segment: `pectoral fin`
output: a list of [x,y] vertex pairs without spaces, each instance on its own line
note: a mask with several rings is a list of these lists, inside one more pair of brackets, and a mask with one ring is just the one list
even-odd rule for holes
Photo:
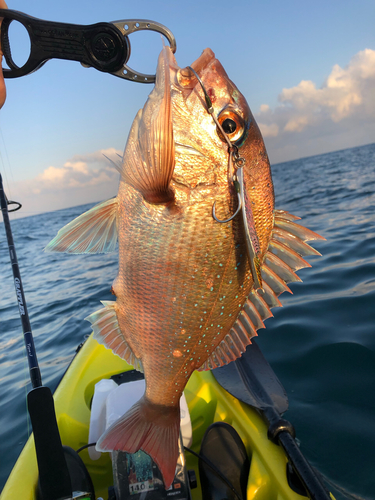
[[173,193],[169,187],[174,170],[175,162],[175,146],[173,134],[172,113],[172,108],[170,90],[170,76],[169,67],[172,62],[171,57],[173,57],[169,47],[164,47],[159,57],[157,71],[157,75],[155,87],[151,93],[143,109],[139,111],[133,123],[125,150],[122,176],[125,181],[142,194],[147,201],[154,203],[170,202],[173,198]]

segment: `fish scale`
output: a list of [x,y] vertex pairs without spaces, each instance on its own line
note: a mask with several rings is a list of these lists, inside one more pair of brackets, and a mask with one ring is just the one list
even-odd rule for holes
[[[244,283],[245,273],[240,271],[238,253],[246,254],[245,246],[236,249],[232,234],[236,227],[239,234],[238,241],[242,240],[240,224],[236,221],[232,227],[219,225],[211,218],[211,203],[193,205],[182,215],[171,217],[168,209],[144,205],[141,197],[135,200],[133,190],[124,184],[124,190],[120,189],[119,201],[126,211],[126,218],[120,216],[123,226],[120,225],[119,237],[120,270],[129,270],[128,259],[132,262],[133,273],[121,271],[116,282],[115,294],[117,288],[127,290],[125,294],[118,292],[119,297],[117,314],[121,329],[128,331],[130,338],[136,337],[136,344],[129,340],[129,344],[135,354],[142,352],[142,362],[147,382],[147,392],[151,401],[169,405],[180,395],[192,371],[203,363],[207,354],[223,339],[239,308],[243,303],[251,288],[251,280],[247,280],[247,286],[237,291]],[[138,313],[134,320],[132,307],[127,307],[127,297],[137,297],[137,303],[147,305],[142,314]],[[162,383],[167,369],[173,381],[169,392]],[[172,262],[176,262],[173,275],[167,275]],[[158,223],[144,225],[145,218]],[[158,213],[157,217],[148,216],[153,209]],[[203,331],[205,343],[198,344]],[[149,236],[153,244],[143,245]],[[180,351],[181,357],[173,356],[173,351]],[[161,212],[165,212],[165,224],[161,220]],[[182,329],[187,332],[183,335],[175,334]],[[154,339],[152,344],[146,343],[150,336]],[[160,356],[154,357],[155,345]],[[194,363],[189,362],[194,352]],[[208,288],[207,280],[213,281]],[[136,335],[142,329],[142,335]],[[150,317],[155,319],[151,324]],[[176,382],[178,391],[176,396]]]

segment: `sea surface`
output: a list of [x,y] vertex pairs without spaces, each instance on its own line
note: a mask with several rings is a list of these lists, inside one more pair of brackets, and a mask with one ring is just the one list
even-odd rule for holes
[[[337,498],[375,498],[375,157],[375,144],[364,146],[274,165],[273,170],[277,207],[302,217],[302,224],[324,236],[327,241],[319,241],[314,245],[324,256],[308,258],[313,267],[298,272],[304,283],[290,284],[293,294],[283,294],[280,299],[285,307],[274,310],[274,317],[266,321],[266,330],[260,330],[258,343],[288,392],[290,405],[286,417],[294,424],[302,452],[326,479]],[[74,354],[77,346],[90,332],[90,324],[83,319],[99,307],[99,300],[111,300],[110,288],[117,271],[117,255],[71,255],[43,253],[43,249],[61,227],[92,206],[86,205],[15,220],[12,226],[35,342],[44,383],[54,389]],[[24,346],[3,224],[0,222],[0,490],[4,484],[30,432],[26,406],[26,394],[30,387]]]

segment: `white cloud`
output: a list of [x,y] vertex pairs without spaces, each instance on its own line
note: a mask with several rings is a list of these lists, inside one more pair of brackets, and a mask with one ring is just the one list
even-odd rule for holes
[[279,128],[277,124],[275,123],[273,123],[269,125],[262,123],[258,123],[258,125],[260,128],[262,132],[263,137],[275,137],[277,136],[279,132]]
[[[314,117],[310,117],[307,113],[303,115],[294,117],[288,120],[289,121],[285,124],[284,131],[293,132],[301,132],[308,124],[312,124],[314,120]],[[274,124],[273,124],[268,127],[271,127],[276,125]],[[278,128],[277,125],[275,126]]]
[[50,166],[32,180],[14,182],[11,186],[12,193],[17,193],[16,198],[22,203],[23,207],[21,211],[14,214],[14,216],[22,217],[36,213],[51,211],[71,206],[100,201],[111,197],[117,194],[119,179],[118,173],[107,158],[116,161],[120,152],[112,148],[84,155],[77,155],[67,161],[61,167]]
[[[318,88],[314,82],[303,80],[294,87],[282,90],[279,96],[280,105],[273,109],[266,105],[262,105],[256,119],[265,138],[269,138],[266,143],[271,158],[275,161],[281,161],[292,159],[285,156],[285,152],[290,150],[287,145],[293,142],[298,142],[294,157],[303,156],[362,144],[374,141],[375,95],[375,50],[367,49],[359,52],[352,58],[347,66],[343,68],[336,64],[322,86]],[[308,142],[313,140],[315,149],[308,147]],[[331,136],[331,143],[326,139]],[[361,126],[361,133],[357,130]]]
[[69,160],[61,167],[50,166],[39,175],[35,179],[31,181],[37,191],[42,192],[45,190],[64,190],[68,188],[87,188],[102,183],[112,182],[116,174],[110,163],[106,157],[116,160],[118,152],[112,148],[106,150],[102,150],[89,154],[76,156]]

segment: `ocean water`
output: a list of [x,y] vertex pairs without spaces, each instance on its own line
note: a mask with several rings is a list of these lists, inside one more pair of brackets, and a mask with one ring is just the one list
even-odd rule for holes
[[[375,498],[374,458],[375,448],[375,144],[364,146],[275,165],[273,171],[277,207],[302,217],[302,224],[324,236],[327,241],[318,242],[314,245],[324,256],[308,258],[313,267],[298,272],[304,283],[290,284],[293,294],[284,294],[280,297],[284,307],[273,310],[275,317],[266,321],[266,329],[259,332],[258,343],[288,392],[290,405],[286,417],[294,424],[302,451],[314,467],[322,473],[337,498]],[[100,306],[99,300],[111,300],[110,288],[117,269],[117,255],[82,255],[46,254],[41,251],[61,227],[92,205],[86,205],[12,221],[12,226],[35,342],[44,383],[54,389],[83,338],[90,333],[90,325],[82,319]],[[29,389],[28,372],[4,229],[1,222],[0,231],[0,486],[1,489],[30,432],[26,408],[26,394]]]

